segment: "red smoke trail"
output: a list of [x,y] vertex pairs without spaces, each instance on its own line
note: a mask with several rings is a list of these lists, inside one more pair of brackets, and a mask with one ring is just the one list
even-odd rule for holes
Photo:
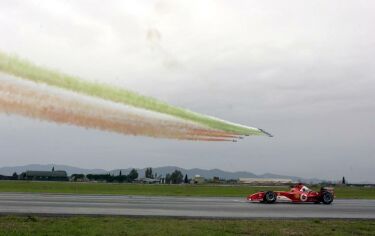
[[228,132],[212,130],[198,129],[194,129],[193,132],[193,134],[204,136],[218,137],[225,138],[237,139],[241,137],[240,136],[236,134],[228,133]]
[[131,135],[141,135],[153,137],[158,137],[190,140],[211,141],[232,141],[226,138],[233,138],[224,132],[200,128],[199,125],[193,124],[171,119],[167,120],[156,117],[144,117],[133,112],[129,112],[109,106],[92,102],[71,98],[65,94],[51,93],[45,89],[39,89],[35,86],[29,86],[5,80],[0,82],[0,111],[19,114],[25,116],[45,120],[91,128]]

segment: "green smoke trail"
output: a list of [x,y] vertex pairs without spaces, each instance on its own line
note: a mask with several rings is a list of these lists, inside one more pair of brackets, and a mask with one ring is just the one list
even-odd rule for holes
[[70,90],[76,92],[124,104],[174,116],[202,124],[214,129],[230,132],[243,135],[258,135],[265,134],[261,130],[239,125],[196,113],[185,109],[173,106],[149,97],[143,96],[131,91],[108,85],[85,81],[75,77],[67,75],[48,69],[37,66],[27,61],[14,56],[10,56],[4,53],[0,52],[0,71],[39,83],[44,83],[53,86]]

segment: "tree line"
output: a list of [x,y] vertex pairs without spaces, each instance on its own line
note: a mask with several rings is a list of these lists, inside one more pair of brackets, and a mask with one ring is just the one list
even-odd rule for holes
[[[131,183],[132,182],[138,178],[138,173],[136,169],[132,169],[128,175],[126,175],[122,174],[122,171],[120,169],[119,175],[115,176],[116,175],[111,175],[110,173],[106,174],[88,174],[87,173],[86,178],[91,181],[96,181],[115,182],[127,182]],[[75,179],[79,179],[84,178],[84,175],[82,174],[75,174],[70,177],[74,180]]]
[[[109,173],[103,174],[72,174],[69,178],[73,181],[83,181],[87,180],[89,181],[112,182],[120,182],[118,183],[126,182],[131,183],[138,179],[139,175],[137,169],[133,169],[127,174],[123,174],[121,170],[120,170],[118,175],[113,174]],[[183,176],[182,172],[178,170],[173,171],[172,173],[168,173],[165,177],[156,173],[154,173],[152,168],[146,168],[145,173],[145,177],[151,179],[158,179],[161,183],[174,184],[189,183],[190,181],[187,175]],[[1,176],[0,174],[0,179],[14,180],[18,180],[19,176],[15,173],[11,176]],[[55,170],[52,168],[52,172]]]
[[[90,181],[116,182],[126,182],[130,183],[135,181],[139,175],[137,169],[132,169],[128,175],[122,174],[122,171],[120,170],[118,175],[114,175],[109,173],[105,174],[87,174],[86,176],[82,174],[73,174],[71,177],[72,180],[75,181],[86,178]],[[165,177],[156,173],[153,173],[153,168],[146,168],[145,173],[145,178],[154,179],[159,179],[163,182],[167,184],[173,184],[190,183],[190,179],[188,177],[186,173],[185,177],[180,170],[176,170],[171,173],[167,173]]]
[[[170,184],[174,184],[189,183],[190,181],[186,173],[184,177],[181,171],[177,170],[175,170],[175,171],[171,173],[167,173],[165,177],[165,183]],[[145,177],[148,178],[154,179],[159,178],[161,178],[161,176],[158,176],[157,173],[153,174],[153,172],[152,168],[146,168],[145,173]]]

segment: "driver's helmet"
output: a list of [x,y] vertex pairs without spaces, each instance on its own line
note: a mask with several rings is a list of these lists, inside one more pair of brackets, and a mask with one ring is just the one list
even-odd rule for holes
[[300,190],[300,191],[304,192],[308,192],[311,190],[307,187],[305,186],[302,186]]

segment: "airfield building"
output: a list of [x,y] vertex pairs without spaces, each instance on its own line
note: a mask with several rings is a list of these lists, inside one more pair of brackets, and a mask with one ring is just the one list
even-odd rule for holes
[[58,170],[56,171],[27,171],[20,174],[19,179],[22,180],[26,180],[45,181],[68,181],[69,179],[66,171]]
[[191,183],[194,184],[201,184],[205,182],[205,178],[204,177],[199,175],[196,175],[192,178]]

